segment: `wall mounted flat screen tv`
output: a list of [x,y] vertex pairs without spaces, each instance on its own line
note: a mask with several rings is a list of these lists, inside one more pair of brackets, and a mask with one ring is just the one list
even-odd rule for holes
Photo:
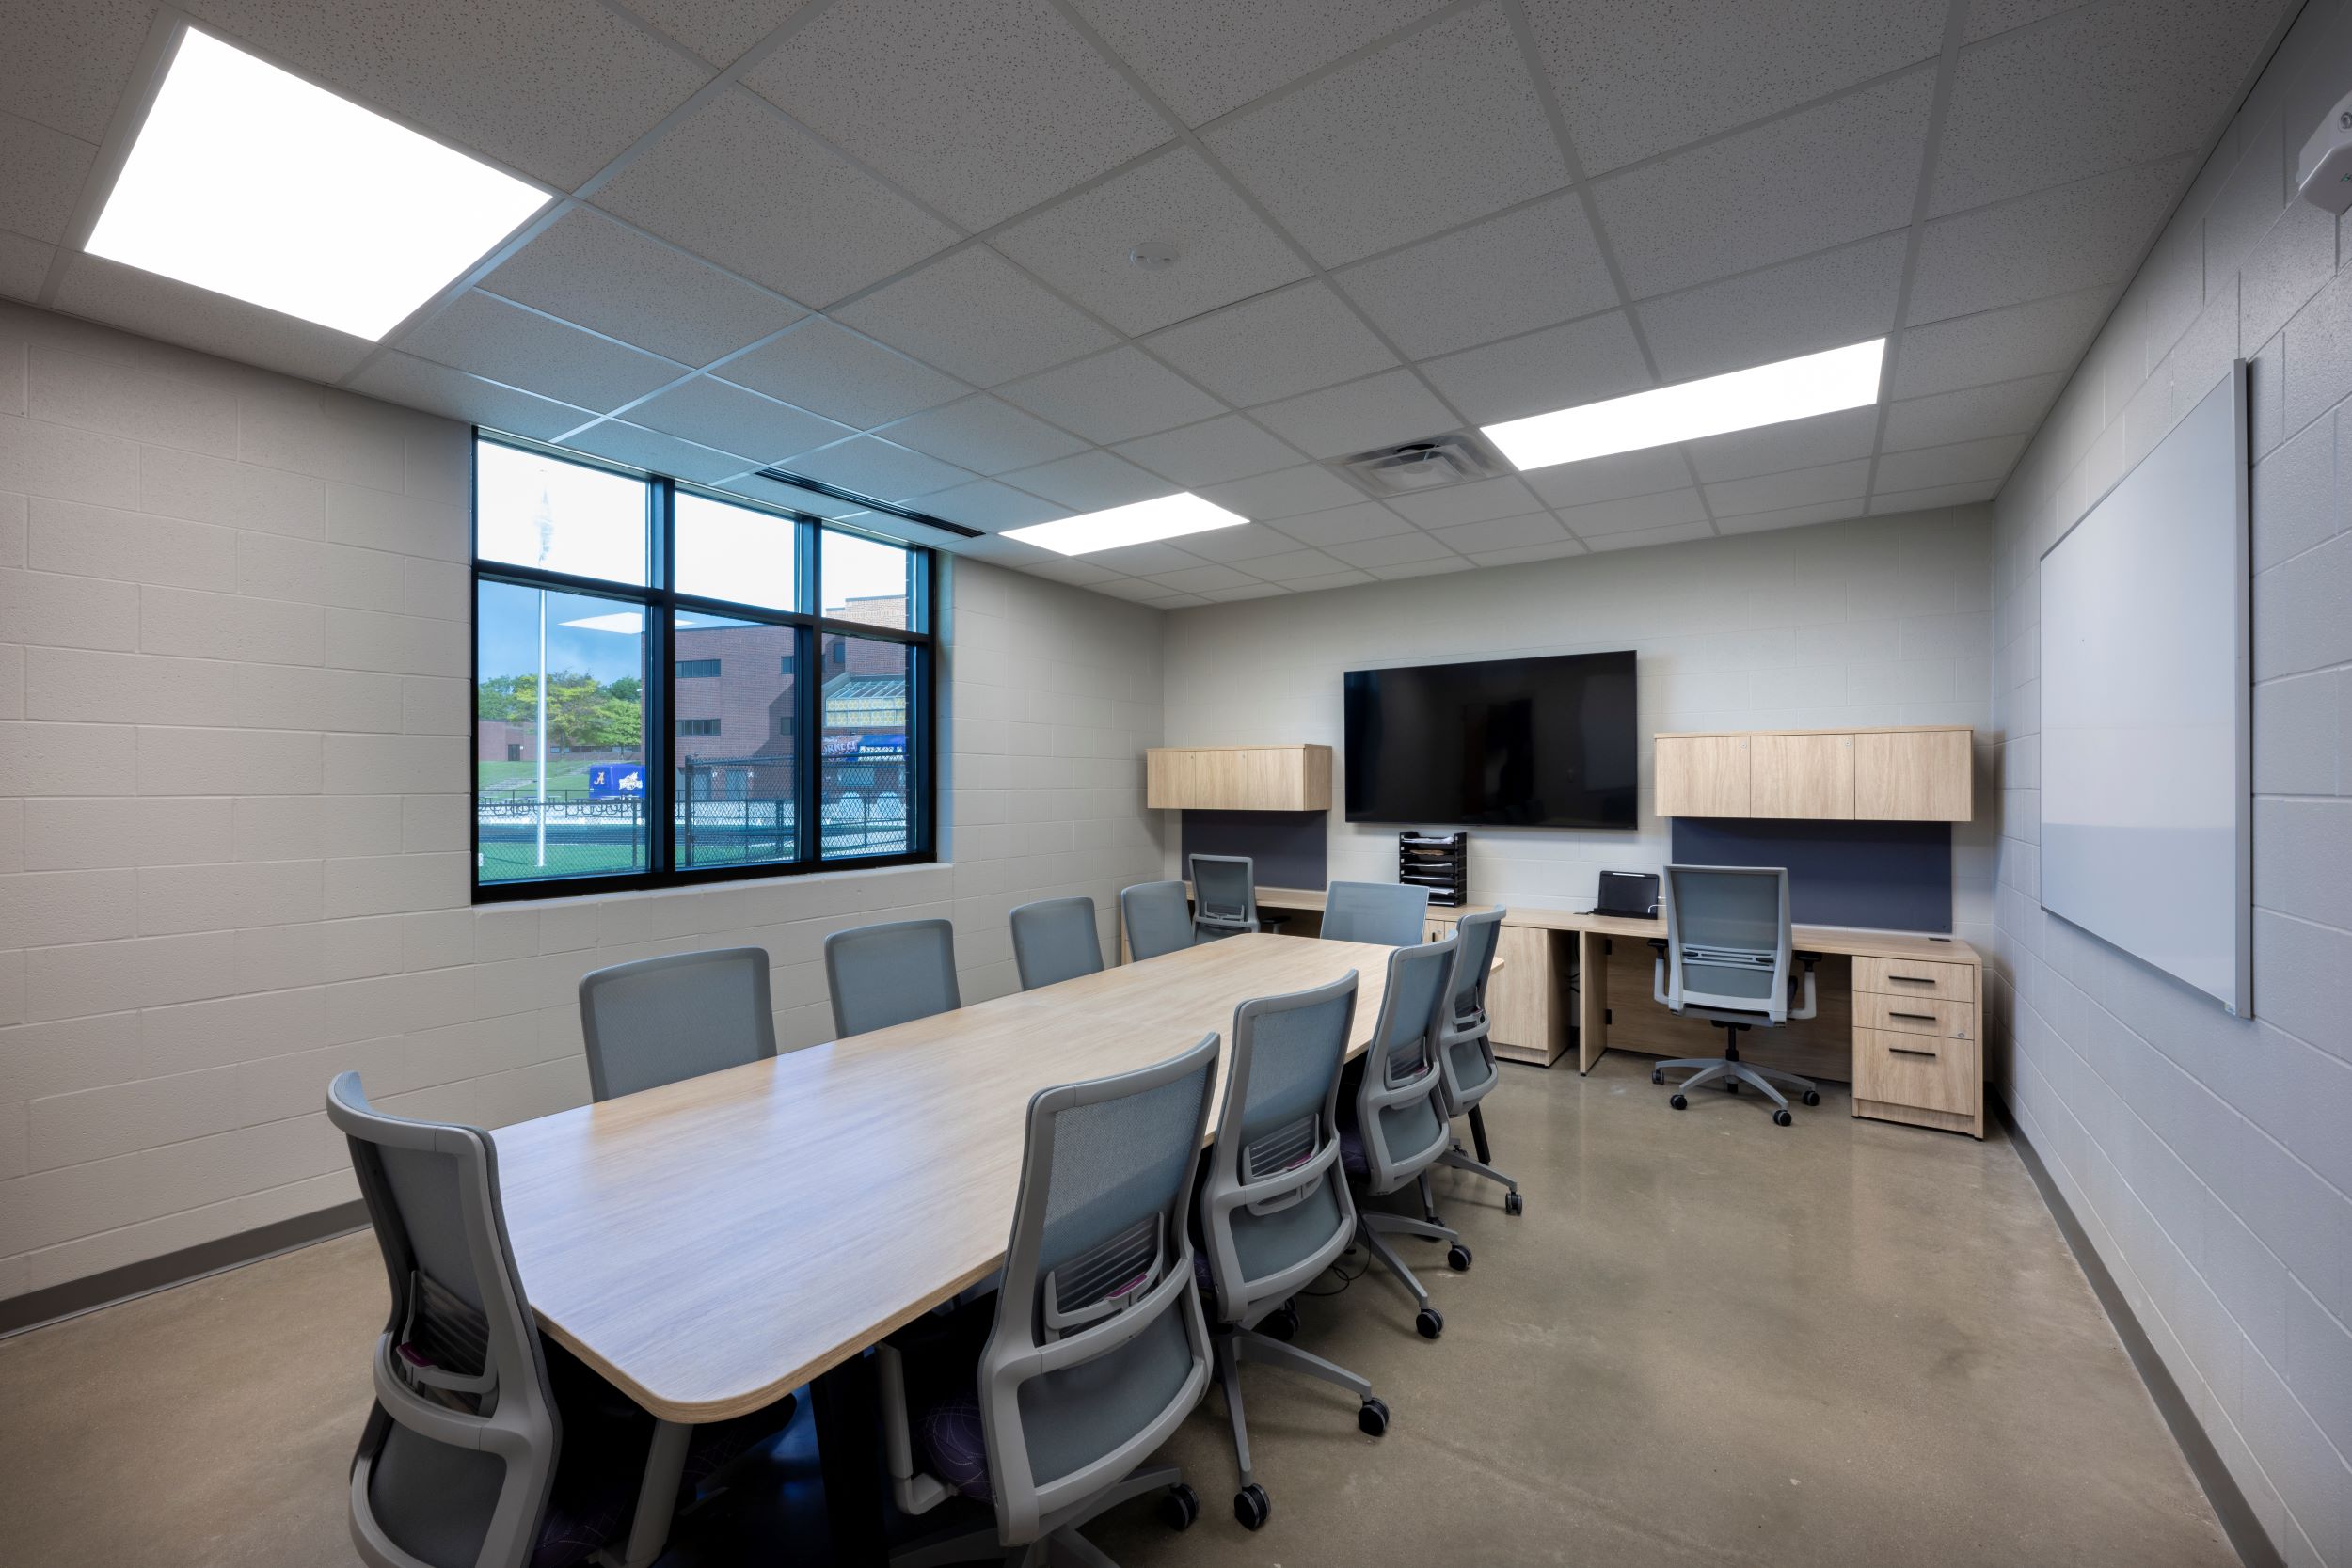
[[1349,821],[1629,830],[1637,825],[1640,743],[1636,721],[1635,654],[1620,652],[1350,671],[1344,675],[1345,815]]

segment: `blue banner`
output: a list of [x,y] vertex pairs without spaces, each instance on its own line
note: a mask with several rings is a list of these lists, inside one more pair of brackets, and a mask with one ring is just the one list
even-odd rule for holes
[[593,766],[590,771],[590,794],[592,799],[642,799],[645,792],[645,779],[642,765],[612,764]]

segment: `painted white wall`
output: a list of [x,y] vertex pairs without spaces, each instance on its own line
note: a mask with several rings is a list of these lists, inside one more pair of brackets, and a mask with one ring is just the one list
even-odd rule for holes
[[28,309],[0,305],[0,1297],[35,1290],[333,1205],[354,1196],[344,1151],[320,1111],[327,1081],[348,1067],[389,1109],[496,1126],[586,1101],[574,987],[587,969],[664,951],[754,942],[771,949],[781,1039],[799,1047],[830,1035],[818,945],[829,929],[885,918],[952,914],[968,999],[1013,989],[1005,911],[1029,897],[1089,893],[1109,920],[1118,887],[1156,874],[1161,826],[1141,805],[1140,752],[1160,736],[1160,612],[973,562],[957,563],[943,662],[950,739],[952,864],[527,904],[469,906],[469,434],[446,421]]
[[[1318,741],[1343,754],[1342,676],[1348,668],[1633,648],[1637,654],[1639,724],[1644,736],[1640,829],[1630,832],[1472,829],[1469,843],[1471,900],[1550,907],[1589,907],[1600,869],[1655,870],[1670,858],[1670,826],[1653,814],[1650,735],[1659,731],[1926,723],[1984,724],[1989,721],[1991,509],[1975,505],[1632,549],[1169,612],[1166,656],[1168,745]],[[1988,790],[1980,787],[1979,823],[1954,827],[1956,931],[1970,939],[1990,927],[1993,875]],[[1331,877],[1394,880],[1397,824],[1348,824],[1337,794],[1328,820]],[[1169,829],[1168,874],[1177,876],[1178,834]]]
[[[2292,166],[2302,140],[2352,82],[2352,3],[2312,0],[2245,105],[1999,498],[1995,568],[1996,711],[2002,783],[1996,932],[1987,987],[1995,1079],[2288,1563],[2352,1564],[2352,224],[2290,199]],[[2223,375],[2233,356],[2251,360],[2255,1021],[2231,1021],[2218,1006],[2039,908],[2041,554]]]

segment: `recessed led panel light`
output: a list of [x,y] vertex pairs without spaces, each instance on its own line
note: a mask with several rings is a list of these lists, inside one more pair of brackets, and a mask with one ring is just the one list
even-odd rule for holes
[[1482,431],[1519,469],[1526,470],[1776,423],[1872,404],[1877,398],[1885,340],[1879,340],[1598,403],[1482,427]]
[[1003,536],[1072,556],[1246,524],[1249,520],[1188,493],[1180,493],[1089,514],[1006,531]]
[[189,27],[185,32],[87,246],[90,253],[371,340],[376,341],[547,202],[545,192]]

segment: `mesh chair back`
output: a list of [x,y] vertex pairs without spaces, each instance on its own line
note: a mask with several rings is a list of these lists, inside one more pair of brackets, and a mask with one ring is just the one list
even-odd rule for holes
[[1183,884],[1175,880],[1133,885],[1121,891],[1120,905],[1130,959],[1139,961],[1194,945],[1194,931]]
[[1454,927],[1463,946],[1456,965],[1450,1020],[1441,1042],[1440,1060],[1445,1106],[1449,1117],[1463,1116],[1496,1085],[1500,1077],[1493,1052],[1486,997],[1503,911],[1492,909],[1461,915]]
[[370,1106],[356,1072],[344,1072],[328,1088],[329,1121],[346,1135],[359,1188],[390,1280],[391,1310],[373,1354],[374,1403],[352,1465],[350,1507],[354,1542],[373,1564],[461,1563],[521,1568],[532,1553],[552,1485],[561,1431],[542,1350],[514,1263],[499,1196],[494,1144],[478,1129],[386,1116]]
[[1687,1006],[1756,1012],[1779,1024],[1788,1014],[1792,939],[1789,922],[1788,875],[1785,868],[1667,865],[1663,891],[1669,965],[1669,1005],[1678,1010]]
[[1020,983],[1025,991],[1104,970],[1094,903],[1089,897],[1080,896],[1026,903],[1009,911],[1010,933]]
[[1411,884],[1337,881],[1329,883],[1320,934],[1326,939],[1398,946],[1421,944],[1426,933],[1428,889]]
[[1441,1037],[1450,1018],[1454,971],[1463,940],[1457,935],[1412,946],[1399,946],[1391,954],[1385,995],[1358,1091],[1356,1121],[1364,1145],[1369,1190],[1378,1195],[1395,1190],[1426,1170],[1451,1145],[1438,1058]]
[[1183,1421],[1206,1387],[1210,1352],[1197,1294],[1187,1221],[1219,1043],[1214,1032],[1176,1057],[1138,1071],[1041,1091],[1030,1102],[1024,1164],[994,1323],[981,1362],[980,1406],[1000,1535],[1008,1545],[1035,1541],[1067,1513],[1129,1474]]
[[1201,1229],[1220,1321],[1246,1326],[1308,1284],[1345,1249],[1355,1230],[1355,1207],[1340,1171],[1337,1106],[1359,986],[1352,970],[1339,980],[1314,990],[1244,1002],[1236,1013],[1218,1127],[1202,1197]]
[[1194,892],[1194,927],[1196,938],[1208,939],[1260,929],[1254,897],[1254,864],[1250,858],[1195,854],[1187,858]]
[[859,1035],[956,1009],[961,1006],[951,923],[942,918],[878,924],[831,933],[824,942],[825,970],[837,1038]]
[[769,954],[761,947],[744,947],[660,957],[594,971],[580,980],[579,998],[593,1098],[599,1101],[777,1054],[770,994]]

